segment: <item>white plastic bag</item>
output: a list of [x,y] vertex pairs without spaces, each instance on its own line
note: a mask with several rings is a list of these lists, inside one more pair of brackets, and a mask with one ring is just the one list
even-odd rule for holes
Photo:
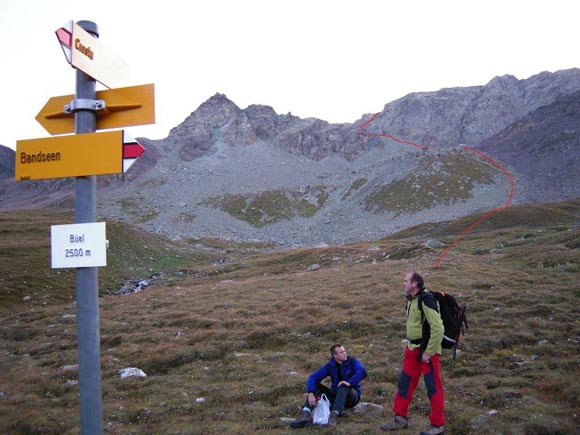
[[327,425],[330,413],[330,403],[326,395],[323,394],[318,402],[313,414],[313,424]]

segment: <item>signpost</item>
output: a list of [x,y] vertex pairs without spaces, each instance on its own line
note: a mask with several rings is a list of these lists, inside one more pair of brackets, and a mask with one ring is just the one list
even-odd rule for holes
[[52,268],[76,267],[77,336],[78,343],[81,435],[102,434],[103,411],[102,406],[98,290],[98,267],[106,266],[106,244],[105,223],[96,223],[96,175],[125,172],[145,150],[123,131],[95,133],[97,129],[106,129],[154,123],[154,85],[148,85],[96,91],[96,80],[108,87],[124,85],[128,76],[128,70],[123,62],[99,43],[97,25],[92,21],[69,22],[55,32],[68,61],[76,70],[76,94],[50,98],[36,118],[50,134],[76,133],[75,135],[17,141],[15,177],[17,181],[76,176],[75,201],[75,225],[54,225],[51,229]]
[[[97,119],[96,124],[96,130],[108,129],[155,123],[154,84],[143,85],[97,91],[96,100],[100,103],[99,107],[95,107]],[[66,134],[75,132],[74,114],[71,103],[75,95],[65,95],[50,98],[36,116],[36,120],[52,135]]]
[[15,169],[15,180],[29,180],[124,173],[144,151],[143,147],[122,130],[108,132],[92,133],[17,141]]

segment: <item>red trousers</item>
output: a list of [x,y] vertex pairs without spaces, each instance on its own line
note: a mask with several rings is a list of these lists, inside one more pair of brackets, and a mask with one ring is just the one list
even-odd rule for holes
[[421,374],[423,374],[431,409],[430,420],[431,424],[437,426],[444,426],[445,422],[444,407],[444,393],[440,370],[440,355],[436,354],[432,356],[428,364],[418,360],[419,353],[419,349],[411,350],[405,346],[403,369],[399,377],[396,395],[394,401],[393,410],[394,414],[406,417],[408,416],[408,409],[412,399],[413,394],[418,384]]

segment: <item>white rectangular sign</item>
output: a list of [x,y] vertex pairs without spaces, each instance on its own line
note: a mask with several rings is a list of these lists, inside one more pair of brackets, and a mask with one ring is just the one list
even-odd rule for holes
[[106,225],[103,221],[98,223],[93,223],[62,225],[55,225],[51,226],[51,248],[52,268],[70,268],[106,266]]

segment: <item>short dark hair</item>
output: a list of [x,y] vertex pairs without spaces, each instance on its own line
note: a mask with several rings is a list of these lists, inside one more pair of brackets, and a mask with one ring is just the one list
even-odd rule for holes
[[425,289],[424,282],[424,280],[422,276],[416,272],[413,272],[409,281],[417,283],[418,288],[422,291]]
[[342,347],[342,344],[338,343],[337,343],[332,346],[331,345],[330,352],[332,357],[334,357],[335,353],[335,350],[340,347]]

